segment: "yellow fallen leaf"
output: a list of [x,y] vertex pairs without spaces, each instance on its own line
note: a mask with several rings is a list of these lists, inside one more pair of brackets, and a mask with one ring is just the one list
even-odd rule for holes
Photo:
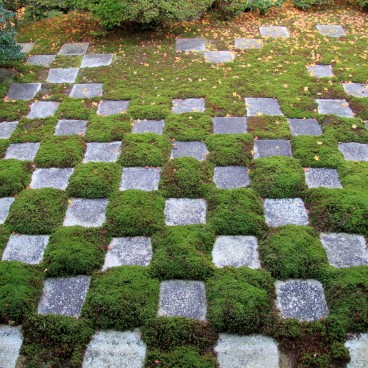
[[315,155],[314,158],[316,161],[319,161],[320,159],[321,158],[317,155]]

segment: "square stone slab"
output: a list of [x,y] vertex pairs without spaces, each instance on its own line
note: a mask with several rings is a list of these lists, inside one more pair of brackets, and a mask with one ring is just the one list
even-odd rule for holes
[[204,112],[205,110],[205,99],[203,98],[189,98],[187,99],[174,99],[173,102],[173,106],[172,111],[177,114],[189,112]]
[[368,347],[368,333],[363,334],[354,335],[345,343],[345,347],[349,350],[351,360],[347,365],[348,368],[364,368],[368,367],[368,353],[367,355]]
[[257,238],[253,236],[218,236],[214,245],[212,256],[213,263],[219,268],[228,267],[240,267],[245,266],[253,269],[257,269],[261,267],[259,257]]
[[88,345],[84,357],[82,368],[115,368],[122,368],[126,367],[133,368],[143,368],[144,366],[146,354],[146,345],[142,340],[139,330],[120,332],[121,331],[106,330],[104,331],[97,331]]
[[320,238],[323,245],[326,250],[329,262],[333,266],[339,268],[344,268],[364,265],[368,265],[368,251],[366,242],[364,236],[351,234],[339,233],[321,233]]
[[108,199],[91,199],[77,198],[75,199],[71,199],[71,204],[69,204],[64,221],[63,226],[71,226],[94,227],[99,227],[103,225],[106,219],[106,210],[108,203]]
[[87,51],[89,46],[89,43],[65,43],[61,48],[59,52],[60,55],[82,55],[86,54]]
[[79,135],[83,136],[85,134],[87,126],[87,121],[81,120],[59,120],[55,128],[55,133],[53,134],[58,136],[73,135]]
[[354,117],[353,111],[350,109],[349,105],[346,100],[340,99],[333,100],[331,99],[316,99],[316,101],[318,105],[318,113],[323,114],[332,114],[343,117]]
[[73,85],[70,95],[70,97],[77,98],[89,98],[98,97],[102,96],[103,90],[103,84],[93,84],[89,83],[91,84],[77,84]]
[[229,51],[208,51],[204,53],[205,57],[205,61],[211,63],[222,63],[233,62],[235,59],[235,54]]
[[291,132],[293,136],[306,135],[308,135],[317,136],[322,134],[322,130],[317,120],[313,119],[288,119],[288,120],[290,127]]
[[242,336],[226,334],[220,334],[217,344],[214,348],[220,368],[279,368],[279,357],[278,348],[275,340],[269,337],[258,335]]
[[4,224],[8,216],[10,208],[15,199],[14,197],[3,197],[5,198],[0,198],[0,224]]
[[14,83],[10,85],[10,87],[7,96],[9,100],[32,100],[40,89],[41,89],[41,83]]
[[83,161],[83,163],[92,162],[116,162],[121,152],[121,148],[122,144],[121,141],[102,143],[97,142],[87,143],[87,147]]
[[316,26],[321,35],[329,37],[340,37],[345,36],[345,32],[342,26],[340,25],[318,25]]
[[275,227],[292,224],[299,225],[308,225],[308,216],[303,200],[299,198],[285,198],[281,199],[265,199],[264,204],[266,223],[271,227]]
[[291,157],[292,155],[291,149],[291,145],[289,140],[258,140],[254,142],[254,159],[275,156],[282,156]]
[[164,120],[136,120],[134,121],[133,122],[133,126],[132,133],[155,133],[161,135],[162,135],[164,127]]
[[48,244],[49,240],[49,235],[21,235],[17,234],[15,235],[11,235],[2,256],[2,260],[9,261],[17,261],[28,264],[34,265],[38,264],[42,261],[45,249]]
[[31,189],[49,188],[53,188],[63,190],[67,188],[69,180],[75,168],[50,168],[48,169],[37,169],[33,172],[32,179],[30,185]]
[[130,101],[124,100],[119,101],[109,100],[104,100],[99,103],[97,111],[97,114],[103,116],[107,116],[117,114],[124,113],[127,111],[129,104]]
[[343,154],[345,160],[354,161],[368,161],[368,144],[364,144],[356,143],[352,142],[354,143],[339,143],[338,146],[339,151]]
[[113,238],[107,251],[104,264],[102,269],[105,270],[112,267],[132,265],[139,266],[147,266],[150,264],[152,257],[152,247],[150,238],[146,237],[126,237],[124,238]]
[[49,74],[47,80],[47,82],[52,83],[74,83],[76,78],[79,71],[79,68],[54,68],[49,70]]
[[335,76],[333,75],[332,66],[330,65],[312,65],[314,66],[310,66],[307,68],[310,75],[317,78],[329,78]]
[[0,325],[0,357],[1,367],[8,368],[16,368],[18,358],[20,354],[20,350],[23,342],[23,338],[21,330],[22,326],[18,326],[14,327],[7,325]]
[[0,139],[9,139],[16,128],[18,124],[18,121],[15,121],[11,122],[1,122],[0,125]]
[[287,27],[273,26],[269,26],[267,27],[259,27],[259,30],[263,38],[289,38],[290,36],[289,31]]
[[36,43],[17,43],[17,45],[21,47],[21,52],[24,53],[28,53],[34,48],[35,44]]
[[241,38],[236,38],[235,41],[235,47],[239,49],[259,49],[263,47],[263,40],[261,39]]
[[213,120],[213,124],[214,134],[236,134],[247,133],[247,123],[246,118],[242,117],[218,117],[211,120]]
[[30,55],[26,63],[28,65],[33,65],[46,67],[50,67],[51,63],[55,60],[56,55]]
[[122,179],[121,178],[120,190],[125,190],[134,189],[146,191],[151,191],[158,190],[158,187],[160,179],[160,168],[152,168],[134,167],[129,168],[123,168]]
[[4,159],[15,159],[25,161],[33,161],[35,157],[40,146],[40,143],[18,143],[16,144],[11,144],[8,148],[5,155]]
[[28,119],[35,119],[37,118],[42,119],[53,116],[58,108],[60,103],[59,102],[49,101],[39,101],[31,104],[31,109],[27,116]]
[[206,224],[206,218],[207,204],[204,199],[197,199],[173,198],[166,200],[164,214],[165,212],[165,221],[166,225],[171,226],[183,225],[202,224]]
[[308,168],[303,171],[305,171],[306,183],[309,188],[316,188],[320,187],[333,188],[342,188],[338,175],[337,169],[315,168]]
[[354,96],[358,98],[368,98],[368,84],[356,83],[344,83],[343,86],[344,89],[347,94]]
[[272,98],[245,98],[245,102],[247,111],[247,116],[271,115],[276,116],[283,116],[283,114],[278,103],[278,101]]
[[226,189],[231,189],[236,188],[245,187],[249,186],[251,181],[249,176],[247,167],[237,166],[229,166],[225,167],[214,167],[214,176],[213,180],[217,188]]
[[159,307],[158,316],[173,317],[184,317],[204,321],[206,318],[207,305],[205,291],[205,283],[198,281],[189,281],[174,280],[170,281],[163,281],[160,285]]
[[328,317],[328,309],[324,294],[324,290],[322,285],[319,281],[313,280],[300,280],[296,279],[294,280],[288,280],[284,282],[280,281],[276,281],[275,285],[277,294],[276,305],[280,312],[282,318],[293,318],[302,321],[313,321]]
[[69,316],[76,317],[80,316],[82,307],[89,288],[91,277],[89,276],[79,276],[75,277],[48,278],[44,282],[44,289],[38,308],[38,314],[49,314]]
[[204,52],[206,48],[206,39],[202,38],[184,38],[180,39],[176,39],[176,51],[179,52]]
[[180,142],[176,141],[172,146],[171,157],[171,159],[182,157],[192,157],[200,161],[205,160],[208,153],[205,143],[201,142]]
[[84,56],[82,61],[81,68],[88,68],[86,67],[92,68],[96,67],[107,66],[111,64],[113,58],[113,54],[90,54]]

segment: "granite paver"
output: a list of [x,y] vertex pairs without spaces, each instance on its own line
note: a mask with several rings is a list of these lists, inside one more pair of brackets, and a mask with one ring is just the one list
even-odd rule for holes
[[48,168],[46,169],[38,168],[33,172],[32,179],[30,184],[30,188],[34,189],[47,188],[53,188],[61,190],[65,190],[67,188],[69,180],[75,168]]
[[166,199],[165,210],[165,219],[166,225],[170,226],[185,225],[202,224],[206,223],[206,218],[207,204],[204,199],[198,199],[176,198]]
[[123,168],[122,178],[120,188],[120,190],[124,190],[135,189],[139,190],[148,191],[158,190],[158,187],[160,179],[160,173],[161,169],[159,168],[132,167],[130,168]]
[[226,189],[231,189],[249,186],[251,181],[248,172],[249,169],[247,167],[239,166],[226,166],[222,167],[214,167],[214,176],[213,180],[217,188]]

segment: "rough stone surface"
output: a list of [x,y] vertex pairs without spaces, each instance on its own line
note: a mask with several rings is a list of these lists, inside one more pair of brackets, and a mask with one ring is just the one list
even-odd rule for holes
[[171,157],[172,159],[182,157],[192,157],[200,161],[205,160],[208,153],[205,143],[201,142],[178,142],[178,141],[173,144],[171,153]]
[[8,216],[10,208],[15,199],[14,197],[3,197],[5,198],[0,198],[0,225],[4,224],[5,221]]
[[368,265],[368,251],[366,242],[364,236],[351,234],[339,233],[321,233],[320,236],[321,241],[326,250],[329,262],[333,267],[342,268],[365,265]]
[[310,75],[317,78],[329,78],[335,76],[333,75],[332,66],[330,65],[312,65],[314,66],[310,66],[307,68]]
[[345,343],[345,347],[349,350],[350,354],[351,360],[347,365],[347,368],[364,368],[368,367],[368,333],[364,333],[366,334],[354,335]]
[[207,307],[205,291],[205,283],[198,281],[189,281],[173,280],[171,281],[163,281],[160,286],[159,308],[158,313],[159,316],[172,317],[176,316],[195,319],[204,321],[206,318],[206,313]]
[[260,335],[241,336],[226,334],[220,334],[218,342],[214,349],[215,353],[217,353],[217,358],[220,368],[279,368],[279,356],[277,344],[272,338]]
[[293,136],[306,135],[310,135],[317,136],[322,134],[322,130],[317,120],[313,119],[288,119],[288,120],[290,127],[291,132]]
[[98,97],[102,96],[103,90],[103,85],[101,84],[93,84],[89,83],[91,84],[77,84],[73,85],[70,95],[70,97],[77,98],[89,98]]
[[158,187],[160,179],[160,168],[152,168],[134,167],[129,168],[123,168],[122,178],[120,188],[120,190],[139,189],[137,190],[149,191],[158,190]]
[[292,224],[299,225],[308,225],[308,217],[306,209],[303,201],[299,198],[285,198],[281,199],[265,199],[264,204],[266,223],[271,227],[276,227],[284,225]]
[[36,43],[17,43],[17,45],[21,47],[21,52],[24,53],[28,53],[34,48],[35,44]]
[[61,48],[59,52],[60,55],[82,55],[86,54],[87,51],[89,46],[89,43],[65,43]]
[[52,314],[76,317],[80,316],[82,307],[89,288],[91,277],[87,276],[78,276],[76,277],[49,278],[44,281],[44,289],[38,308],[38,314]]
[[338,175],[337,169],[315,168],[306,168],[305,171],[306,183],[309,188],[316,188],[320,187],[333,188],[342,188]]
[[97,142],[87,143],[87,147],[85,155],[82,163],[93,162],[116,162],[121,152],[121,148],[122,144],[119,140],[115,142],[111,142],[103,143]]
[[184,38],[182,39],[177,39],[176,42],[176,51],[179,52],[204,52],[206,48],[206,40],[203,38]]
[[165,219],[166,225],[170,226],[185,225],[198,224],[202,224],[206,223],[206,218],[207,204],[204,199],[197,199],[173,198],[166,200],[165,209]]
[[232,267],[240,267],[245,266],[253,269],[257,269],[261,267],[259,257],[257,238],[253,236],[218,236],[214,245],[212,253],[212,258],[213,262],[217,267],[221,268],[229,266]]
[[55,135],[61,136],[68,135],[84,135],[86,131],[87,125],[87,121],[81,120],[59,120],[55,128]]
[[21,330],[22,326],[18,326],[14,327],[7,325],[0,325],[0,368],[16,368],[17,362],[20,352],[21,347],[23,342],[23,338]]
[[241,38],[236,38],[235,41],[235,47],[239,49],[259,49],[263,47],[263,40],[261,39]]
[[283,114],[278,103],[278,101],[272,98],[245,98],[245,102],[247,111],[247,116],[270,115],[278,116],[282,116]]
[[177,114],[189,112],[204,112],[205,110],[205,99],[203,98],[189,98],[187,99],[174,99],[173,102],[173,106],[172,111]]
[[323,114],[332,114],[343,117],[354,117],[353,111],[350,109],[349,105],[346,100],[340,99],[332,100],[334,99],[317,99],[316,101],[318,105],[318,113]]
[[79,198],[70,200],[73,202],[69,205],[67,210],[63,225],[66,226],[101,227],[104,223],[106,218],[106,210],[108,203],[108,199],[90,199]]
[[79,68],[54,68],[49,70],[49,74],[47,80],[47,82],[52,83],[74,83],[76,78],[79,71]]
[[84,56],[82,61],[81,68],[87,68],[87,67],[91,68],[96,67],[107,66],[111,64],[113,58],[113,54],[90,54]]
[[338,147],[339,151],[344,155],[345,160],[354,161],[368,161],[368,144],[352,143],[339,143]]
[[344,83],[343,86],[346,93],[355,97],[362,98],[368,98],[368,86],[367,84],[359,83]]
[[10,85],[10,87],[7,96],[9,100],[32,100],[40,89],[41,89],[41,83],[14,83]]
[[132,133],[153,133],[157,134],[162,135],[164,126],[164,120],[136,120],[133,122],[133,126]]
[[246,118],[240,117],[216,117],[218,118],[213,118],[213,124],[214,134],[236,134],[247,133],[247,123]]
[[124,113],[127,111],[129,104],[130,101],[124,100],[117,101],[111,100],[104,100],[100,102],[97,110],[97,114],[103,116],[107,116],[117,114]]
[[262,37],[267,38],[289,38],[290,36],[289,31],[287,27],[273,26],[270,26],[266,27],[259,27],[260,32]]
[[40,143],[18,143],[16,144],[11,144],[8,148],[6,152],[5,159],[15,159],[25,161],[33,161],[36,155],[40,145]]
[[213,63],[222,63],[233,62],[235,58],[235,54],[229,51],[208,51],[206,52],[205,53],[205,58],[206,62]]
[[319,281],[313,280],[300,280],[297,279],[293,280],[288,280],[284,282],[280,281],[276,281],[275,285],[277,294],[276,305],[279,310],[282,317],[285,318],[293,318],[302,321],[312,321],[321,319],[328,316],[328,310],[324,294],[323,286]]
[[145,344],[142,340],[139,330],[122,332],[110,330],[103,331],[97,331],[88,345],[84,358],[82,368],[143,368],[147,349]]
[[31,189],[48,188],[53,188],[63,190],[67,188],[69,180],[75,168],[49,168],[47,169],[37,169],[33,172],[32,179],[30,185]]
[[132,265],[141,266],[147,266],[150,264],[152,257],[152,247],[150,238],[146,237],[126,237],[124,238],[113,238],[110,244],[111,249],[108,249],[103,267],[103,270],[113,267],[122,266]]
[[247,167],[237,166],[229,166],[225,167],[214,167],[214,182],[217,188],[226,189],[231,189],[236,188],[245,187],[249,186],[251,181],[249,176]]
[[292,155],[291,149],[291,145],[289,140],[258,140],[254,142],[254,159],[275,156],[284,156],[291,157]]
[[318,31],[322,34],[321,35],[329,37],[340,37],[345,36],[345,32],[342,26],[338,25],[319,25],[318,23],[317,27]]
[[28,65],[33,65],[46,67],[50,67],[51,63],[55,60],[56,55],[30,55],[26,63]]
[[53,116],[58,108],[60,103],[59,102],[49,101],[40,101],[32,103],[30,111],[27,116],[28,119],[35,119],[37,118],[42,119]]
[[21,235],[17,234],[15,235],[11,235],[2,256],[2,260],[5,260],[9,261],[13,260],[32,265],[39,264],[42,260],[44,252],[49,240],[49,235]]
[[0,122],[0,139],[9,139],[16,128],[18,124],[18,121],[14,121],[12,122]]

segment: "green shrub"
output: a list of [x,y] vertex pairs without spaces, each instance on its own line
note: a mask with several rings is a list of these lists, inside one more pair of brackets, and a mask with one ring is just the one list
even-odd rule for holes
[[131,129],[131,124],[130,120],[126,115],[122,115],[118,116],[94,116],[90,119],[86,133],[85,139],[89,142],[104,142],[121,141],[126,133],[130,133]]
[[19,161],[14,159],[10,159],[8,160],[0,160],[0,196],[3,197],[15,195],[25,188],[30,182],[31,178],[31,172],[32,170],[30,162]]
[[3,7],[13,12],[14,12],[26,6],[29,0],[1,0],[0,3]]
[[45,119],[31,119],[21,118],[18,124],[16,129],[12,135],[10,139],[12,143],[39,142],[43,140],[49,139],[53,137],[55,126],[57,122],[57,118],[52,117]]
[[229,18],[236,16],[247,10],[249,10],[249,5],[250,1],[248,0],[216,0],[213,7],[214,7],[215,11],[221,15],[221,17],[226,19]]
[[65,13],[73,9],[74,0],[28,0],[26,10],[26,16],[34,20],[40,20]]
[[297,7],[301,9],[305,10],[313,6],[318,4],[319,0],[293,0],[293,4]]
[[263,115],[261,116],[253,116],[247,118],[247,122],[248,132],[254,136],[263,139],[290,139],[291,135],[289,124],[286,118],[281,116],[271,116]]
[[250,7],[253,10],[259,10],[261,14],[266,14],[270,8],[271,9],[273,7],[281,7],[286,0],[251,0]]

